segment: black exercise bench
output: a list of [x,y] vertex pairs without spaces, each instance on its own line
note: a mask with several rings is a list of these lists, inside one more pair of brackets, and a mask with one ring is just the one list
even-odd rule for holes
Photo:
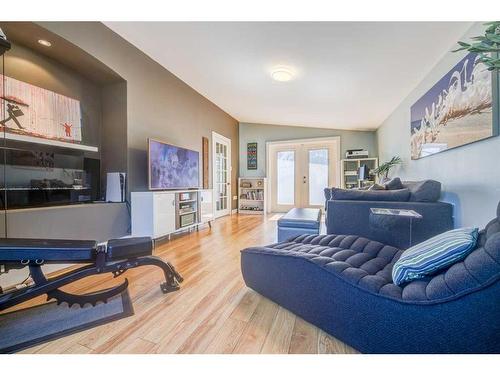
[[[162,292],[167,293],[178,290],[183,279],[171,264],[158,257],[152,255],[153,247],[152,240],[148,237],[136,237],[138,238],[115,239],[109,241],[103,245],[99,245],[96,241],[74,240],[11,239],[0,239],[0,274],[16,269],[29,268],[30,275],[33,282],[25,287],[12,291],[0,291],[0,311],[46,293],[48,300],[54,298],[58,303],[67,302],[69,306],[79,304],[82,308],[86,303],[94,306],[99,302],[105,302],[110,298],[124,291],[128,286],[128,279],[116,287],[88,294],[78,295],[65,292],[58,288],[92,275],[112,273],[115,278],[129,269],[141,266],[151,265],[159,267],[163,270],[166,281],[160,285]],[[66,272],[58,276],[49,279],[45,276],[41,267],[45,264],[86,264],[81,267]]]

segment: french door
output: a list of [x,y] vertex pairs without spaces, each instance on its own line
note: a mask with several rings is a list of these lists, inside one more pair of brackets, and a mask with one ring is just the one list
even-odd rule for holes
[[212,158],[213,162],[212,166],[213,170],[213,185],[215,208],[215,218],[220,217],[231,213],[231,140],[217,133],[213,132],[212,135]]
[[324,187],[338,186],[339,144],[338,138],[330,139],[296,141],[294,142],[273,142],[268,145],[268,153],[271,211],[276,212],[285,212],[294,207],[315,207],[322,208],[324,204]]

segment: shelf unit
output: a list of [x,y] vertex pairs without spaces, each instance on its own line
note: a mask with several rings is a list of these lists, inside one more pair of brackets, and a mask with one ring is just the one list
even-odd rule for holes
[[376,182],[376,176],[370,173],[369,179],[364,180],[360,180],[358,173],[359,168],[363,165],[367,165],[370,170],[370,172],[374,169],[378,167],[378,158],[358,158],[356,159],[342,159],[341,164],[341,187],[345,189],[359,188],[366,187],[372,185]]
[[97,152],[99,151],[98,147],[63,141],[52,139],[46,139],[46,138],[30,136],[16,133],[4,132],[0,138],[4,138],[10,140],[32,143],[45,145],[63,148],[79,150],[91,152]]
[[267,209],[267,179],[264,177],[240,177],[238,180],[238,212],[242,214],[264,214]]
[[176,217],[176,230],[177,230],[194,225],[198,222],[198,199],[199,199],[197,191],[184,191],[175,193],[175,197],[176,207],[175,211]]
[[131,192],[131,208],[132,236],[147,236],[151,237],[155,240],[182,231],[197,228],[199,224],[211,223],[214,219],[213,191],[210,189],[201,189],[197,190],[167,191]]

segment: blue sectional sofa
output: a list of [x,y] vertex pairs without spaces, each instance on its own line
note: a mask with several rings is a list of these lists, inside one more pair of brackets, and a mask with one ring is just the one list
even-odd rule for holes
[[391,277],[392,267],[401,254],[403,250],[355,235],[302,235],[288,241],[267,246],[249,248],[242,250],[241,263],[242,272],[246,285],[363,353],[500,353],[500,204],[496,217],[480,232],[477,247],[463,260],[428,278],[411,282],[401,287],[394,284]]
[[414,221],[412,225],[412,243],[415,244],[453,228],[453,208],[451,204],[438,201],[441,193],[441,184],[434,180],[399,182],[393,189],[368,191],[358,190],[348,190],[333,188],[325,188],[326,225],[328,234],[348,234],[361,236],[403,249],[409,247],[410,242],[408,218],[386,218],[384,227],[373,222],[375,218],[370,214],[370,208],[408,209],[416,211],[424,217],[420,220]]

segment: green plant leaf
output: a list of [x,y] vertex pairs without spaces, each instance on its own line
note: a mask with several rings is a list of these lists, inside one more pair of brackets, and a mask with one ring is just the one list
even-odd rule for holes
[[377,168],[372,171],[378,176],[387,174],[390,170],[393,167],[398,164],[401,164],[402,162],[401,158],[398,156],[394,156],[388,161],[382,164]]
[[488,28],[484,31],[487,33],[496,33],[498,32],[498,28],[500,25],[500,23],[498,22],[493,22],[491,23],[490,23]]
[[492,34],[486,34],[486,38],[491,41],[495,43],[500,43],[500,35]]
[[[500,70],[500,59],[496,58],[496,54],[500,52],[500,21],[490,21],[483,24],[487,27],[484,35],[472,37],[471,40],[476,41],[473,43],[467,43],[460,41],[457,42],[460,47],[451,52],[457,52],[466,50],[469,52],[479,54],[479,61],[486,65],[489,70]],[[492,53],[495,57],[487,56]]]

